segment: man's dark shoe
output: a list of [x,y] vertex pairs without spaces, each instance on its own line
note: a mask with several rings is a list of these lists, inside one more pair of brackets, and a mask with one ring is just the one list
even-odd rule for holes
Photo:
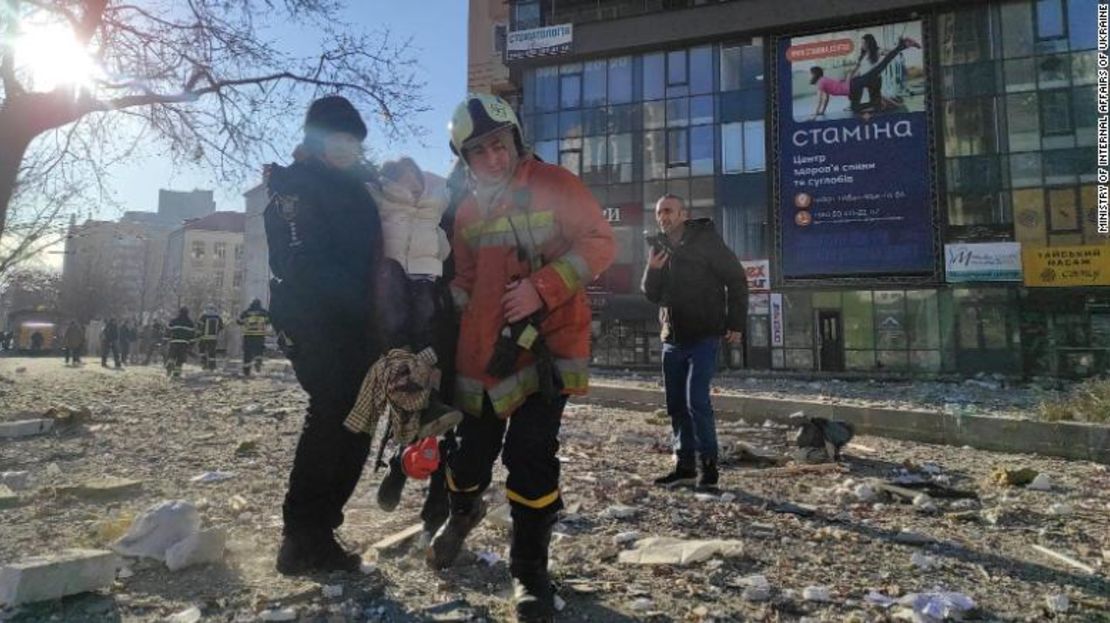
[[334,535],[329,531],[318,534],[285,535],[278,554],[276,568],[283,575],[299,575],[317,572],[329,572],[336,571],[355,572],[359,570],[362,562],[360,556],[345,549],[336,539]]
[[714,459],[703,459],[701,462],[701,474],[696,486],[700,489],[716,489],[719,479],[718,460]]
[[667,488],[674,488],[692,486],[696,485],[698,474],[696,468],[691,464],[679,463],[672,472],[653,481],[655,485]]
[[402,468],[400,454],[396,454],[389,462],[389,471],[379,486],[377,494],[377,501],[380,508],[387,512],[392,512],[399,504],[402,492],[406,483],[407,477]]
[[427,550],[426,556],[428,565],[435,569],[445,569],[451,566],[457,557],[468,535],[484,517],[487,511],[487,504],[476,494],[467,494],[471,499],[460,501],[456,499],[456,495],[452,495],[452,512],[447,522],[436,534]]

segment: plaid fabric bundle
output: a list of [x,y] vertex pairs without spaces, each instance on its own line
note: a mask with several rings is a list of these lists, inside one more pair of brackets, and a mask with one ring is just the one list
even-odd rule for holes
[[392,430],[392,437],[400,443],[408,443],[414,440],[420,427],[419,413],[428,407],[429,396],[438,379],[438,372],[434,366],[436,359],[433,349],[429,348],[416,355],[402,349],[393,349],[379,359],[369,370],[363,382],[355,405],[344,421],[344,427],[353,432],[374,435],[380,418],[388,409]]

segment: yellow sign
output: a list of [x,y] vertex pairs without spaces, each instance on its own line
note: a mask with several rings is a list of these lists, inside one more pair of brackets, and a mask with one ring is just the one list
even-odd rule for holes
[[1022,260],[1025,286],[1034,287],[1063,287],[1106,286],[1110,285],[1110,248],[1103,246],[1022,247]]

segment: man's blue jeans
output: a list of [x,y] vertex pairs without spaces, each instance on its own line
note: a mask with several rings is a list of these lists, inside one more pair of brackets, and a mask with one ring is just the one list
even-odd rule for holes
[[703,460],[717,460],[718,448],[715,419],[710,400],[710,385],[716,369],[720,338],[712,337],[684,344],[664,343],[662,349],[662,362],[667,408],[672,424],[675,452],[679,465],[686,467],[694,466],[697,454]]

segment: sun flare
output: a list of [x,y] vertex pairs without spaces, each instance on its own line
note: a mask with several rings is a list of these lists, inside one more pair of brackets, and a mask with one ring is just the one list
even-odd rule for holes
[[100,75],[99,69],[87,50],[78,42],[71,29],[63,25],[32,24],[24,27],[22,33],[16,38],[14,46],[17,69],[22,71],[28,78],[32,87],[37,90],[49,91],[62,86],[83,89],[90,89],[95,78]]

